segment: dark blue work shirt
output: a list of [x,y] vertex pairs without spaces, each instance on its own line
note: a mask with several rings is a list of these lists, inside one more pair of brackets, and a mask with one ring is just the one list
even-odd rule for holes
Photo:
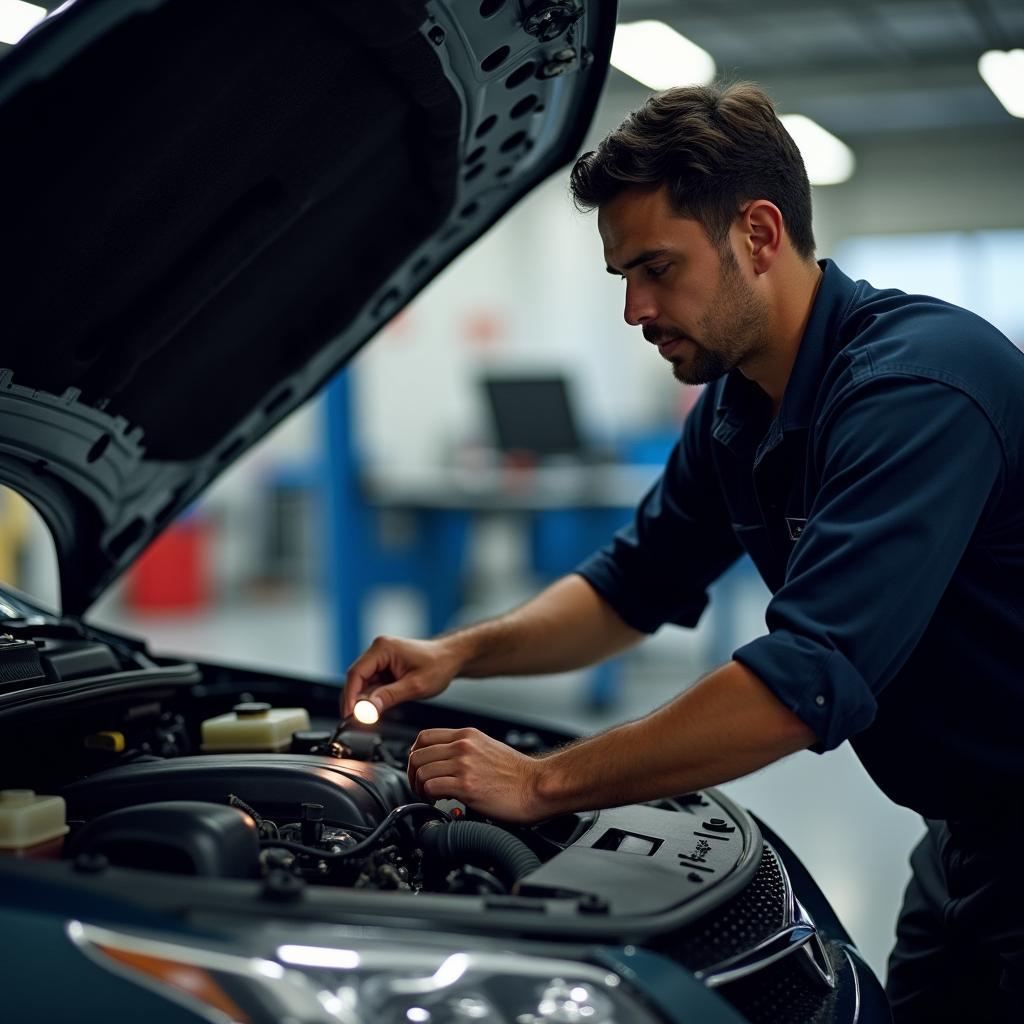
[[706,587],[745,550],[773,593],[766,615],[768,633],[737,649],[733,658],[750,669],[819,737],[818,752],[850,739],[871,776],[893,799],[933,818],[968,817],[997,806],[1000,796],[1024,793],[1024,354],[982,318],[939,300],[854,282],[828,259],[777,418],[762,390],[736,370],[706,388],[687,419],[663,475],[639,505],[634,521],[576,570],[635,628],[650,633],[666,622],[694,626],[707,603]]

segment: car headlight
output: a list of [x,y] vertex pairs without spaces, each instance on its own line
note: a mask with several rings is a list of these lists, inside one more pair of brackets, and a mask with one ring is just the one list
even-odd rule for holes
[[[291,945],[278,947],[277,957],[282,963],[299,968],[329,997],[329,1005],[341,1019],[398,1024],[460,1024],[481,1020],[519,1024],[651,1024],[656,1020],[622,989],[618,975],[591,965],[514,953],[460,952],[446,955],[410,948],[343,950]],[[347,955],[352,965],[327,969],[323,959]]]
[[280,945],[274,958],[247,957],[203,947],[140,937],[72,921],[67,928],[70,939],[93,961],[203,1013],[210,1020],[260,1023],[289,1019],[306,1024],[464,1024],[483,1020],[495,1024],[657,1024],[658,1018],[628,991],[617,974],[591,964],[512,952],[440,952],[404,944],[368,943],[354,949],[307,945]]

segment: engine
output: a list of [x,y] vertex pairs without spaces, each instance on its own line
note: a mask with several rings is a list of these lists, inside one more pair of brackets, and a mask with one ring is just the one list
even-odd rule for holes
[[[307,753],[228,753],[144,759],[98,772],[63,789],[70,820],[81,822],[67,846],[67,857],[102,857],[115,865],[214,877],[253,878],[283,872],[311,881],[360,888],[469,893],[507,893],[541,861],[523,841],[492,822],[463,820],[459,807],[454,815],[441,806],[419,802],[393,757],[374,737],[355,732],[315,744]],[[339,756],[359,751],[366,757]]]

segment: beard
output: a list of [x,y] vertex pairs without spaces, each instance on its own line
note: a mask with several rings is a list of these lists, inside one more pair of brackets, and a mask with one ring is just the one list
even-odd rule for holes
[[[766,348],[769,317],[767,305],[744,281],[732,250],[725,246],[720,257],[720,280],[707,311],[698,322],[700,341],[691,338],[694,347],[692,357],[672,360],[672,372],[678,381],[692,386],[714,382],[752,356],[759,354]],[[665,337],[671,337],[671,333],[665,332]]]

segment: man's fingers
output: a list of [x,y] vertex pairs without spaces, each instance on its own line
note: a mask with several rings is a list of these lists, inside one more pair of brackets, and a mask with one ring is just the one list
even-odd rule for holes
[[423,730],[418,734],[411,750],[417,750],[437,744],[454,742],[456,740],[469,737],[475,730],[469,729],[450,729],[436,728]]
[[346,674],[344,694],[341,703],[343,715],[352,715],[358,699],[369,699],[381,713],[404,701],[434,697],[446,687],[450,680],[450,659],[441,656],[442,652],[436,643],[429,641],[412,641],[383,636],[377,637],[362,655],[352,663]]
[[367,651],[350,666],[345,679],[343,699],[343,717],[348,717],[352,713],[355,703],[360,697],[370,680],[379,673],[380,669],[378,656],[371,651]]
[[441,759],[421,766],[412,775],[411,784],[416,791],[421,794],[426,791],[426,783],[431,779],[449,778],[454,779],[458,773],[458,762],[451,759]]
[[[439,762],[454,763],[454,759],[461,751],[456,741],[449,743],[439,743],[411,748],[408,761],[407,772],[409,783],[415,790],[418,771],[428,765]],[[431,730],[435,732],[452,732],[452,730]]]
[[410,754],[409,760],[410,764],[416,767],[445,758],[451,758],[466,752],[465,748],[461,747],[458,741],[443,743],[435,743],[413,749]]
[[395,679],[391,653],[376,642],[349,667],[346,676],[343,703],[343,717],[351,716],[356,702],[369,689],[381,683],[389,683]]
[[415,672],[411,672],[394,682],[375,687],[365,694],[381,713],[396,705],[405,701],[422,697],[427,693],[422,676]]
[[450,776],[431,778],[423,784],[421,796],[431,800],[446,799],[466,800],[466,795],[459,780]]

